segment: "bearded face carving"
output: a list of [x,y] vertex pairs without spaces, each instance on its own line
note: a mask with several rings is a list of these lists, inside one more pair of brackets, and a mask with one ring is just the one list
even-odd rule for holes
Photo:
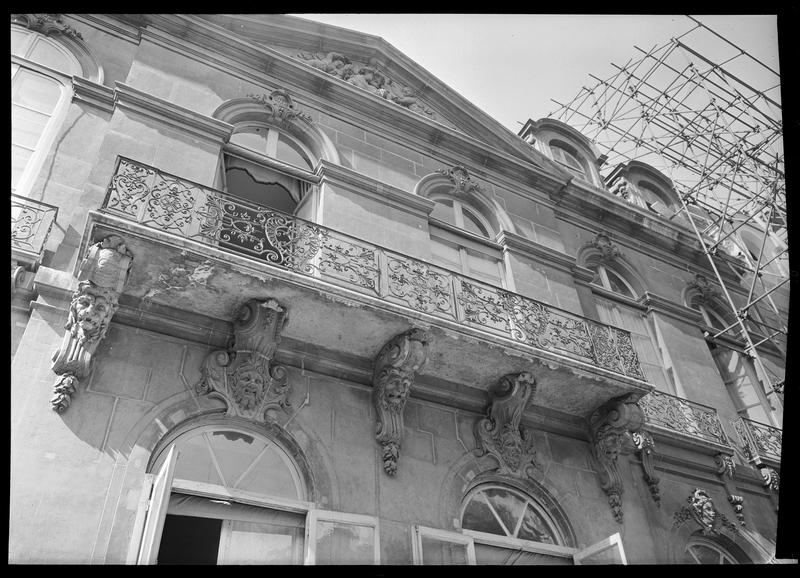
[[231,376],[230,387],[233,398],[240,408],[246,411],[254,410],[260,402],[264,392],[264,375],[251,363],[247,363],[238,367]]
[[66,327],[71,333],[75,337],[83,344],[99,341],[105,337],[110,320],[117,308],[117,304],[115,296],[106,291],[96,289],[87,283],[82,283],[71,304],[69,318]]

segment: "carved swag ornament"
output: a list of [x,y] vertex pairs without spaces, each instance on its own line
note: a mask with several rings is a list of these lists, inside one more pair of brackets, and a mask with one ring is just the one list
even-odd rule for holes
[[336,52],[301,52],[294,56],[307,64],[384,99],[389,100],[411,111],[433,118],[437,118],[435,112],[422,103],[414,90],[387,77],[378,69],[376,60],[372,59],[367,63],[352,60],[348,57]]
[[404,429],[403,410],[415,377],[427,359],[427,348],[428,338],[425,332],[419,329],[412,329],[393,338],[385,344],[375,359],[373,375],[373,402],[377,412],[376,440],[382,445],[384,469],[388,475],[395,476],[397,469],[397,463]]
[[490,404],[487,411],[487,416],[481,419],[475,424],[474,431],[478,446],[474,452],[479,457],[488,454],[494,456],[499,463],[498,473],[523,477],[530,474],[530,470],[536,466],[536,455],[533,445],[534,441],[530,431],[520,424],[524,411],[535,392],[535,380],[532,374],[525,372],[503,376],[489,391]]
[[69,407],[79,381],[90,374],[93,355],[98,345],[106,335],[111,320],[118,307],[118,299],[129,276],[133,258],[121,236],[110,235],[90,246],[78,269],[78,289],[74,293],[71,300],[65,334],[60,347],[52,356],[52,369],[59,377],[54,386],[54,396],[51,400],[52,408],[60,413]]
[[271,363],[281,337],[280,333],[287,320],[285,308],[272,298],[264,302],[253,300],[245,303],[239,310],[233,324],[234,337],[228,349],[214,351],[208,355],[201,366],[202,378],[195,388],[198,393],[221,399],[228,405],[226,414],[262,422],[275,422],[279,408],[285,410],[291,405],[288,397],[291,392],[285,367]]
[[673,527],[676,528],[682,525],[688,520],[693,520],[701,526],[704,535],[719,533],[720,528],[725,528],[735,534],[737,530],[736,526],[727,519],[724,514],[718,511],[706,490],[700,488],[696,488],[687,499],[690,506],[680,508],[674,515]]
[[639,432],[645,420],[644,414],[637,404],[634,395],[631,394],[610,400],[594,411],[589,420],[592,460],[600,479],[601,487],[608,497],[608,501],[617,522],[622,523],[623,517],[622,507],[623,481],[617,465],[617,460],[625,442],[631,434]]

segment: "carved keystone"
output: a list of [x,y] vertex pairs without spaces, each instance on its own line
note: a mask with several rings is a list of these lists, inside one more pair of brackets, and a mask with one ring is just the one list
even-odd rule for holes
[[718,511],[712,500],[705,489],[695,488],[691,495],[687,499],[690,507],[685,506],[676,511],[673,517],[673,527],[676,528],[684,524],[686,521],[691,519],[701,526],[704,535],[719,533],[720,527],[726,528],[736,535],[737,531],[736,526],[727,519],[724,514]]
[[384,469],[389,476],[395,476],[404,427],[403,418],[403,410],[416,374],[426,362],[428,335],[420,329],[412,329],[393,338],[385,344],[375,359],[373,377],[373,402],[377,412],[376,440],[382,445]]
[[478,457],[489,453],[499,461],[498,473],[523,477],[530,474],[530,469],[536,466],[536,455],[533,445],[533,436],[520,422],[525,409],[535,393],[535,379],[531,373],[525,372],[503,376],[489,391],[490,403],[485,417],[476,422],[474,432],[478,446],[475,451]]
[[286,309],[272,298],[262,302],[254,300],[248,301],[238,311],[233,323],[234,337],[228,349],[213,351],[206,358],[201,367],[202,378],[195,388],[198,393],[221,399],[228,405],[226,415],[242,417],[256,421],[275,421],[277,409],[285,409],[290,406],[288,397],[292,390],[287,380],[287,372],[283,366],[271,364],[280,339],[280,333],[287,320]]
[[77,277],[79,281],[78,290],[73,294],[65,333],[61,345],[52,356],[52,369],[59,377],[54,386],[54,396],[51,400],[52,408],[62,414],[69,406],[79,380],[84,378],[90,373],[93,353],[106,334],[111,320],[118,307],[118,299],[129,276],[133,258],[121,236],[110,235],[90,247],[80,265]]
[[607,401],[592,413],[589,422],[589,430],[591,441],[592,456],[596,471],[600,478],[601,487],[608,497],[609,504],[617,522],[622,523],[623,517],[622,507],[623,481],[617,466],[617,459],[622,449],[623,444],[630,432],[639,432],[644,422],[644,414],[634,400],[634,395],[627,395]]

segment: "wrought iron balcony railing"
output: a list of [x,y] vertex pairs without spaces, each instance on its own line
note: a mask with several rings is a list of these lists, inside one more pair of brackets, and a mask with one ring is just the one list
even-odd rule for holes
[[721,422],[715,409],[672,395],[657,391],[653,391],[640,399],[638,403],[646,417],[648,426],[654,426],[704,441],[729,446],[728,438],[723,430]]
[[47,238],[55,221],[58,211],[57,207],[38,201],[11,193],[11,241],[12,257],[18,260],[37,262],[41,258]]
[[776,467],[780,467],[782,442],[782,430],[741,417],[731,422],[740,438],[740,446],[748,460],[759,466],[763,462]]
[[443,319],[503,336],[534,347],[578,359],[624,376],[645,380],[629,332],[596,322],[380,247],[304,220],[233,197],[125,158],[119,158],[102,210],[150,228],[254,258],[270,265],[315,278]]

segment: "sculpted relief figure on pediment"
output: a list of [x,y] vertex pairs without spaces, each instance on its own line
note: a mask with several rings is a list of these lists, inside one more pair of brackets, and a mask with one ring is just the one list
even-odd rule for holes
[[436,120],[440,120],[437,114],[424,104],[413,89],[398,82],[384,75],[379,69],[373,58],[368,62],[357,61],[337,52],[300,52],[293,56],[309,65],[341,79],[355,86],[384,99],[389,100],[413,112],[424,115]]

